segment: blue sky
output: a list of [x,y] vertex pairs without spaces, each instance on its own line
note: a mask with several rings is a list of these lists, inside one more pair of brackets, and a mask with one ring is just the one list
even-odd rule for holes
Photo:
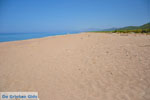
[[89,29],[97,28],[102,29],[116,27],[120,27],[132,25],[141,25],[150,21],[150,0],[0,0],[0,33],[16,33],[20,32],[24,33],[35,32],[54,32],[81,31]]

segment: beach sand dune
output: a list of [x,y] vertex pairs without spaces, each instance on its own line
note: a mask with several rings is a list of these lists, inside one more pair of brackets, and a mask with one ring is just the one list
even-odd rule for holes
[[43,38],[11,42],[0,43],[0,92],[15,92],[22,91],[24,92],[29,91],[38,92],[40,100],[150,100],[150,35],[135,35],[131,34],[127,35],[112,34],[94,33],[80,33],[82,34],[77,34],[57,36]]

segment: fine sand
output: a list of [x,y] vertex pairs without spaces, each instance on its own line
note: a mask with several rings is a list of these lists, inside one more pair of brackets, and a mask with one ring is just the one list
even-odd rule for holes
[[82,34],[77,34],[57,36],[49,37],[38,39],[33,39],[20,41],[0,43],[0,92],[16,92],[20,91],[24,92],[28,91],[32,92],[38,92],[40,100],[150,100],[150,35],[142,35],[126,34],[120,35],[120,34],[86,33],[80,33]]

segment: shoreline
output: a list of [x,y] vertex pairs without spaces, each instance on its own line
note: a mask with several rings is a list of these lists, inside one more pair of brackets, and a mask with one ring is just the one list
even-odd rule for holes
[[0,45],[2,43],[14,42],[25,41],[32,40],[45,38],[59,36],[71,35],[78,34],[84,34],[82,33],[86,34],[90,34],[88,33],[93,34],[93,33],[96,34],[94,33],[99,34],[113,34],[124,35],[128,34],[126,35],[132,35],[136,36],[140,35],[138,36],[142,35],[146,35],[146,36],[150,34],[142,33],[116,33],[102,32],[78,32],[80,33],[75,33],[67,34],[69,33],[63,34],[58,35],[60,34],[57,35],[47,36],[37,38],[33,38],[20,40],[4,41],[0,41]]
[[[37,35],[37,36],[33,36],[33,37],[27,37],[27,36],[22,37],[21,35],[20,37],[17,37],[18,39],[12,39],[12,40],[8,39],[8,40],[6,39],[5,41],[2,37],[3,41],[0,41],[0,44],[1,42],[13,42],[13,41],[22,41],[22,40],[39,39],[39,38],[52,37],[52,36],[59,36],[60,35],[61,36],[61,35],[68,35],[68,34],[78,34],[83,32],[75,32],[75,33],[56,33],[56,34],[48,34],[48,33],[45,34],[46,36],[42,36],[42,35],[45,35],[41,33],[38,33],[36,34],[35,32],[34,35]],[[33,33],[30,34],[30,33],[25,34],[29,36],[32,36]],[[41,36],[38,36],[39,34],[41,34]],[[14,38],[14,37],[9,37],[9,38]],[[9,33],[11,35],[12,33]],[[19,39],[19,38],[22,38],[22,39]],[[6,35],[8,35],[7,33]],[[7,36],[4,36],[7,37]],[[1,39],[1,37],[0,38]],[[18,33],[17,33],[18,34]],[[0,35],[1,35],[1,34]],[[4,35],[4,34],[3,34]],[[16,35],[16,34],[15,35]],[[22,34],[21,34],[22,35]],[[46,34],[47,34],[47,35]],[[6,40],[7,40],[7,41]]]

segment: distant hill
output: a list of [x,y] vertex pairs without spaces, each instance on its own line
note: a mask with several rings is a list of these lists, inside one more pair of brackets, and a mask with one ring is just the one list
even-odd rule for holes
[[121,28],[112,28],[100,30],[101,29],[96,29],[94,30],[95,29],[89,31],[96,32],[113,32],[126,33],[132,32],[137,33],[150,33],[150,23],[146,23],[146,24],[139,26],[129,26]]
[[150,23],[146,23],[146,24],[139,26],[129,26],[121,28],[114,28],[104,29],[100,31],[108,31],[121,30],[131,30],[144,29],[150,29]]
[[104,29],[100,31],[112,31],[117,29],[119,28],[110,28],[108,29]]
[[91,31],[101,31],[101,29],[99,28],[90,28],[82,30],[86,32]]
[[132,33],[130,32],[135,33],[145,33],[150,34],[150,23],[145,24],[140,26],[130,26],[117,29],[111,32],[118,33]]
[[150,23],[146,23],[148,24],[145,24],[139,27],[139,28],[144,29],[150,29]]
[[144,29],[150,29],[150,23],[146,23],[148,24],[145,24],[141,26],[129,26],[117,29],[118,30],[131,30]]

